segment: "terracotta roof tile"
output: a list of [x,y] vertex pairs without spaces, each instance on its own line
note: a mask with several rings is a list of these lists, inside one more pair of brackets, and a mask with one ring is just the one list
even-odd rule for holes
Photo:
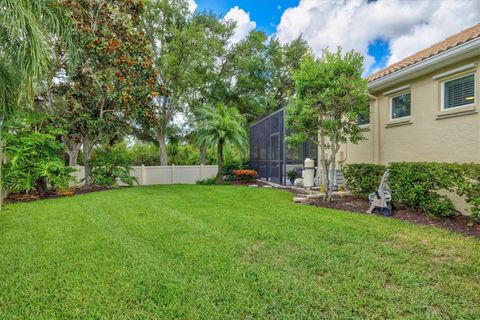
[[406,58],[383,69],[371,75],[367,78],[369,82],[379,79],[387,75],[407,67],[448,50],[469,41],[480,37],[480,23],[475,25],[443,40]]

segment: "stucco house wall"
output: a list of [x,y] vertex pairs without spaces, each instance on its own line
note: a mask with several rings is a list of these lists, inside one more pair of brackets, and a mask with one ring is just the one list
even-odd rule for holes
[[[346,163],[375,163],[386,164],[399,161],[472,162],[480,162],[480,51],[476,57],[467,59],[436,70],[416,78],[384,88],[380,91],[370,93],[372,97],[370,109],[370,124],[363,126],[363,133],[366,140],[357,145],[349,144],[343,148]],[[441,83],[446,80],[475,72],[475,106],[454,108],[447,111],[441,111]],[[390,91],[407,86],[411,94],[411,118],[398,121],[390,120]],[[439,79],[435,76],[469,65],[472,67]]]

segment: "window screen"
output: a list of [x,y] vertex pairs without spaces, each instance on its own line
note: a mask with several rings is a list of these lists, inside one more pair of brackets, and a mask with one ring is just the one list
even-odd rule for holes
[[270,153],[271,157],[270,160],[280,160],[280,152],[279,135],[277,134],[270,136],[271,145],[270,143]]
[[467,76],[457,79],[450,81],[444,83],[444,109],[452,108],[475,103],[474,92],[475,82],[474,75],[472,74]]
[[411,95],[410,93],[406,93],[392,98],[392,116],[391,114],[392,119],[407,117],[411,115]]

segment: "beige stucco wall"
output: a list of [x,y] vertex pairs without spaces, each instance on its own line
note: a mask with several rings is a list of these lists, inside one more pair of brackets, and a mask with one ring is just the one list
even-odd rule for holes
[[[365,162],[386,164],[390,162],[405,161],[456,162],[480,162],[480,113],[459,114],[454,112],[462,110],[456,109],[447,111],[455,113],[456,117],[438,118],[442,114],[440,109],[441,99],[441,82],[456,75],[438,80],[431,79],[434,76],[471,63],[476,62],[476,89],[475,106],[462,111],[480,111],[480,55],[475,58],[466,60],[412,80],[385,89],[379,92],[371,92],[378,100],[372,100],[370,110],[370,123],[363,132],[366,140],[357,145],[348,144],[344,148],[346,156],[346,163],[360,163]],[[411,99],[411,114],[410,121],[392,126],[395,122],[390,121],[390,97],[383,94],[406,85],[410,85]]]

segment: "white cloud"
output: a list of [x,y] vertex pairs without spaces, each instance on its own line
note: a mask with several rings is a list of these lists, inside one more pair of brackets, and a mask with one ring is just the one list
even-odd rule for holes
[[223,20],[228,21],[233,21],[237,23],[236,28],[234,34],[231,39],[232,43],[236,43],[240,41],[246,37],[251,30],[255,29],[256,25],[256,21],[251,21],[250,14],[241,9],[237,5],[236,7],[231,8],[224,17]]
[[187,0],[188,4],[188,9],[190,13],[194,13],[196,9],[198,6],[198,5],[195,0]]
[[380,0],[370,3],[366,0],[348,0],[344,2],[333,0],[323,1],[301,0],[298,6],[286,10],[283,14],[280,23],[277,27],[277,35],[281,42],[289,42],[302,34],[318,55],[323,48],[335,49],[338,45],[348,50],[355,49],[365,56],[366,69],[370,71],[376,60],[368,52],[369,43],[381,39],[389,42],[391,54],[387,63],[393,63],[480,21],[480,0],[430,0],[416,1],[394,0]]

